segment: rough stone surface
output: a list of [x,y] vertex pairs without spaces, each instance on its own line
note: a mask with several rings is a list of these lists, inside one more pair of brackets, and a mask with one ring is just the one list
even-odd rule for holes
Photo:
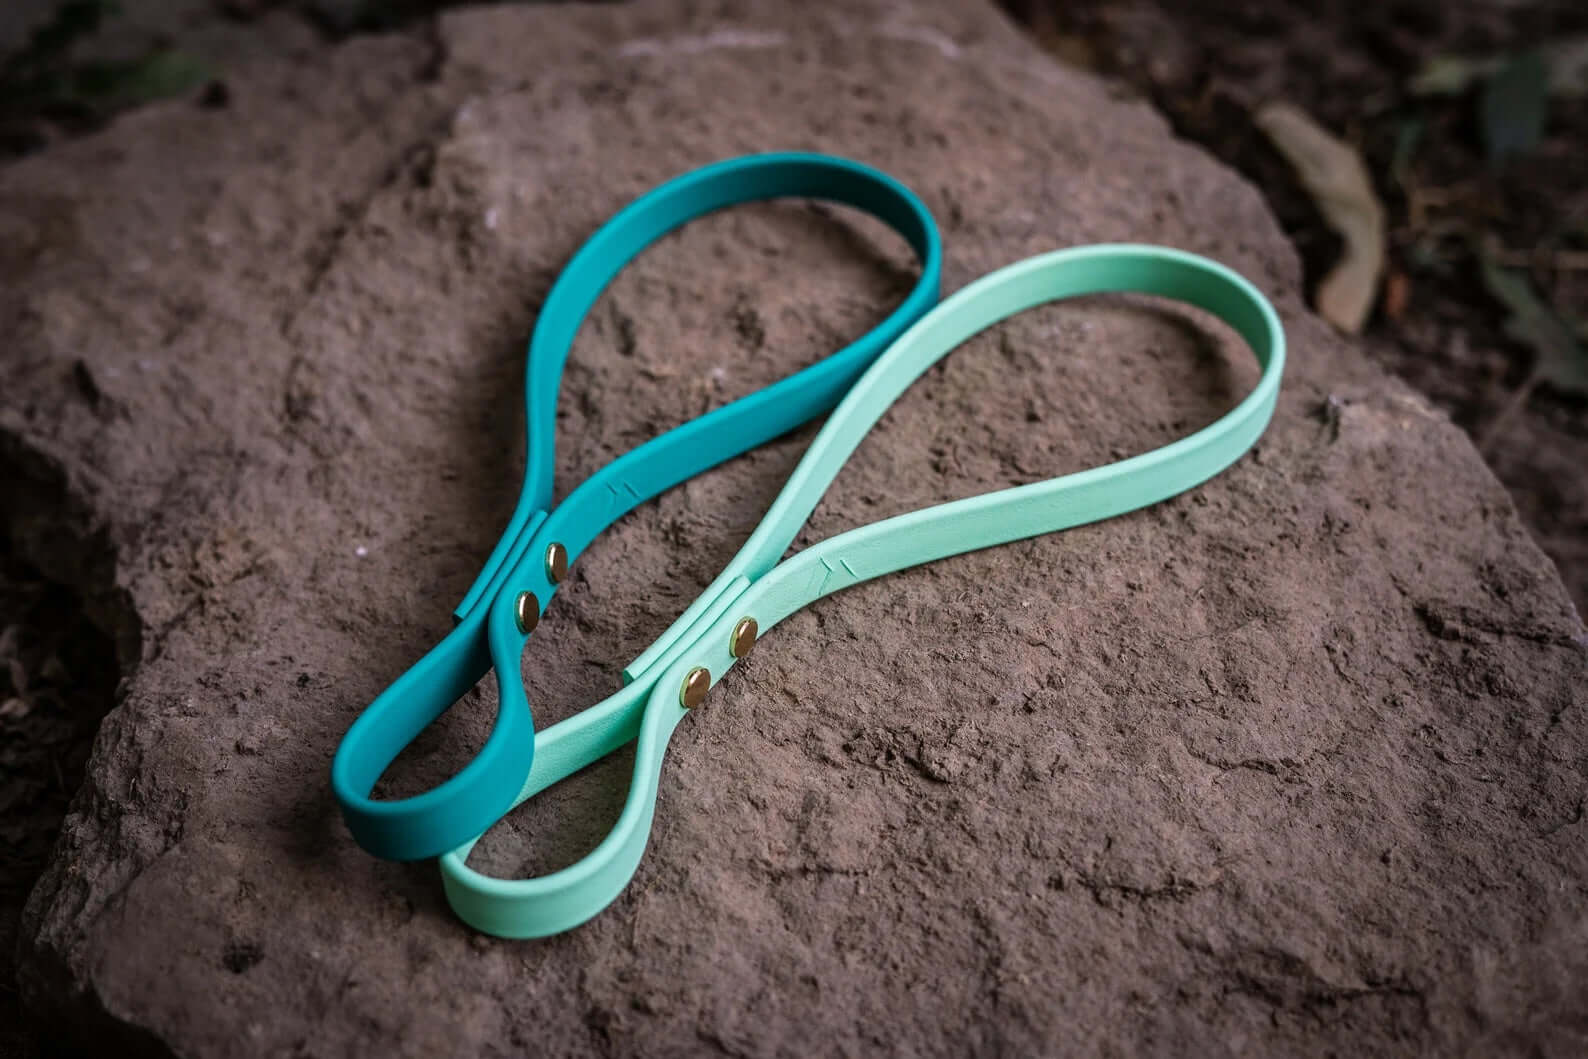
[[[1043,58],[991,9],[955,4],[654,2],[617,7],[493,8],[452,13],[435,33],[366,40],[237,73],[225,111],[173,101],[0,172],[0,333],[6,336],[0,431],[12,467],[65,490],[6,512],[36,560],[78,575],[129,658],[123,700],[105,722],[54,861],[28,904],[22,967],[28,1002],[63,1035],[121,1032],[129,1043],[186,1056],[385,1053],[854,1054],[1582,1052],[1588,1045],[1588,824],[1584,821],[1588,639],[1554,572],[1461,432],[1304,311],[1295,260],[1253,189],[1170,134],[1151,111]],[[919,189],[944,224],[950,288],[1028,253],[1095,240],[1153,240],[1204,252],[1241,269],[1276,299],[1292,340],[1293,362],[1273,429],[1255,452],[1206,488],[1141,514],[920,569],[829,598],[777,629],[681,728],[667,760],[653,844],[624,898],[587,926],[550,942],[506,943],[473,936],[448,915],[433,866],[381,864],[358,851],[340,825],[325,780],[335,741],[365,702],[438,636],[516,496],[523,341],[559,264],[613,209],[657,181],[711,159],[773,147],[834,150],[884,166]],[[1254,377],[1241,352],[1177,311],[1108,299],[1034,311],[973,341],[910,391],[837,480],[805,539],[931,502],[1047,476],[1162,443],[1216,417]],[[599,304],[570,361],[559,440],[562,488],[638,439],[812,360],[875,321],[910,283],[908,257],[892,238],[837,211],[773,204],[698,222],[642,258]],[[592,702],[739,544],[798,457],[806,431],[646,505],[585,554],[526,653],[524,676],[543,722]],[[614,818],[627,767],[622,756],[559,787],[491,834],[475,860],[501,871],[541,870],[577,857]],[[392,790],[422,786],[478,745],[493,704],[487,687],[393,769]]]

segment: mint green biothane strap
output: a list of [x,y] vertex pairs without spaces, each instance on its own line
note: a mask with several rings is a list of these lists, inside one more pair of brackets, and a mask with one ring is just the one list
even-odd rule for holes
[[[537,734],[533,766],[514,806],[633,739],[639,740],[629,794],[615,827],[591,853],[568,868],[535,879],[511,880],[484,876],[465,863],[477,839],[443,856],[441,863],[447,898],[461,919],[483,932],[516,939],[556,934],[585,922],[616,898],[632,877],[647,843],[667,740],[693,703],[743,655],[755,635],[830,592],[920,563],[1108,518],[1169,498],[1214,476],[1245,453],[1264,432],[1275,406],[1284,360],[1284,334],[1272,306],[1248,281],[1222,265],[1189,253],[1151,246],[1107,245],[1056,251],[1000,269],[954,294],[916,323],[873,363],[829,418],[756,531],[713,584],[625,673],[627,684],[618,694]],[[1226,321],[1254,351],[1263,371],[1256,389],[1214,424],[1162,448],[1098,468],[918,510],[840,534],[778,562],[844,462],[885,410],[927,367],[980,331],[1026,308],[1079,295],[1129,291],[1163,296],[1199,307]]]

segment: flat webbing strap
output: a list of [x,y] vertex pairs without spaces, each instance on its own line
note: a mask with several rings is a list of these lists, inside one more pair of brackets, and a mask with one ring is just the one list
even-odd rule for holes
[[[590,854],[567,868],[539,878],[516,880],[487,877],[466,864],[476,838],[442,857],[445,891],[457,915],[479,930],[505,937],[539,937],[565,931],[591,918],[615,898],[631,878],[647,843],[666,743],[690,706],[744,655],[749,643],[792,613],[829,593],[903,568],[965,552],[1105,519],[1169,498],[1216,475],[1254,445],[1272,417],[1284,365],[1284,335],[1272,306],[1248,281],[1222,265],[1193,254],[1151,246],[1111,245],[1056,251],[1008,266],[955,293],[912,327],[871,366],[830,417],[756,531],[713,584],[629,670],[630,684],[609,699],[537,734],[535,762],[514,806],[634,738],[639,741],[629,793],[615,827]],[[928,367],[976,333],[1026,308],[1072,296],[1131,291],[1172,298],[1206,310],[1229,324],[1254,352],[1261,367],[1260,382],[1235,408],[1207,427],[1158,449],[1101,467],[918,510],[840,534],[777,562],[849,455],[886,409]]]
[[[435,856],[479,833],[508,809],[530,773],[536,745],[532,715],[520,677],[520,656],[526,639],[551,600],[568,567],[598,534],[635,506],[733,456],[754,448],[830,410],[871,362],[936,302],[940,285],[941,242],[933,220],[920,198],[892,177],[859,163],[824,155],[780,153],[742,157],[710,165],[662,184],[620,211],[577,252],[554,284],[537,318],[526,369],[527,451],[522,491],[510,523],[458,609],[455,629],[375,699],[347,730],[332,764],[332,787],[349,830],[361,846],[380,857],[403,860]],[[601,468],[550,511],[554,470],[555,404],[566,357],[584,318],[608,283],[644,248],[692,219],[735,204],[789,196],[817,198],[865,210],[900,234],[920,258],[920,278],[902,302],[866,335],[793,375],[653,438]],[[412,797],[382,801],[371,796],[377,781],[401,752],[490,669],[494,669],[500,698],[493,727],[479,754],[443,783]]]

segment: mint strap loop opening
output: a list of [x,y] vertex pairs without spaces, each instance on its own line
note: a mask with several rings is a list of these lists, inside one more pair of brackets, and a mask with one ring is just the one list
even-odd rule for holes
[[[1255,444],[1273,416],[1285,359],[1284,331],[1270,303],[1246,279],[1214,261],[1174,249],[1136,245],[1103,245],[1056,251],[1005,267],[958,291],[912,327],[868,369],[831,415],[757,529],[713,584],[627,671],[631,682],[610,698],[536,734],[536,761],[513,804],[522,802],[633,739],[638,741],[630,790],[616,825],[589,855],[559,871],[534,879],[500,879],[474,870],[466,863],[477,837],[440,858],[445,893],[456,914],[475,929],[502,937],[525,938],[553,935],[584,923],[613,901],[632,878],[648,841],[666,743],[687,711],[678,691],[692,670],[705,668],[714,684],[737,662],[728,645],[738,621],[752,616],[764,634],[789,615],[831,592],[913,565],[1120,515],[1188,490],[1223,470]],[[1162,296],[1198,306],[1228,323],[1254,352],[1262,371],[1255,389],[1216,422],[1167,446],[1104,466],[918,510],[839,534],[777,563],[849,455],[886,409],[930,365],[985,328],[1035,305],[1082,295],[1128,291]]]

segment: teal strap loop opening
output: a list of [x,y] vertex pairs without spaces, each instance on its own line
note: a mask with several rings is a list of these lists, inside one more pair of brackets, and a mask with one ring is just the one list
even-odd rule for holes
[[[691,670],[705,667],[713,684],[736,663],[729,644],[741,619],[754,617],[763,635],[793,612],[834,591],[913,565],[1120,515],[1188,490],[1230,466],[1258,440],[1274,414],[1285,357],[1283,327],[1268,300],[1240,275],[1207,258],[1159,246],[1107,245],[1063,250],[1027,259],[986,276],[945,300],[904,334],[856,383],[824,425],[764,519],[722,574],[650,649],[629,667],[630,684],[595,706],[536,734],[536,760],[514,806],[633,739],[638,741],[630,790],[616,825],[589,855],[565,869],[534,879],[495,879],[467,866],[476,838],[441,857],[443,884],[453,911],[474,928],[502,937],[525,938],[557,934],[587,921],[616,898],[631,879],[647,844],[667,741],[687,711],[679,691]],[[1083,295],[1125,291],[1158,295],[1195,305],[1228,322],[1255,354],[1262,370],[1256,388],[1216,422],[1167,446],[1108,465],[914,511],[837,535],[778,562],[842,465],[887,408],[930,365],[977,333],[1010,316],[1042,303]]]
[[[934,221],[923,203],[904,185],[869,166],[825,155],[784,153],[749,156],[714,164],[664,183],[620,211],[576,253],[549,292],[530,341],[525,383],[527,450],[523,487],[508,526],[456,612],[456,628],[370,704],[345,733],[331,767],[332,788],[350,831],[362,847],[379,856],[401,861],[436,856],[483,830],[507,810],[529,776],[536,750],[532,715],[519,675],[519,658],[527,635],[519,630],[515,606],[520,592],[532,592],[542,613],[557,588],[545,567],[546,548],[556,542],[572,561],[608,526],[639,504],[729,458],[771,440],[830,410],[867,366],[936,302],[941,282],[941,243]],[[617,273],[649,244],[694,218],[740,203],[791,196],[822,199],[866,211],[896,230],[919,256],[921,275],[908,296],[878,326],[853,343],[794,375],[662,434],[606,465],[551,510],[556,398],[566,357],[585,315]],[[370,796],[378,780],[403,749],[489,670],[494,669],[499,698],[496,720],[483,748],[461,771],[430,791],[408,798],[379,801]]]

